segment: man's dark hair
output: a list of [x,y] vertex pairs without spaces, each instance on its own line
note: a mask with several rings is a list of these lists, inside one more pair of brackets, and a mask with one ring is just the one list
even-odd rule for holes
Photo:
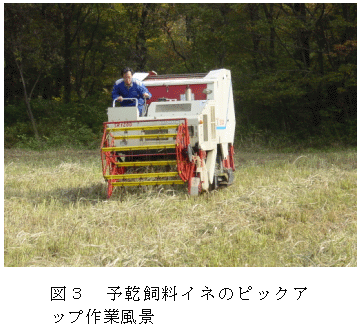
[[122,75],[126,74],[129,70],[133,76],[134,72],[131,68],[127,67],[122,70]]

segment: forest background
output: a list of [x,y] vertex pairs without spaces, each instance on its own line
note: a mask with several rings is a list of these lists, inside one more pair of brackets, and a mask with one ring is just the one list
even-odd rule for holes
[[4,91],[5,101],[4,126],[5,148],[22,147],[37,149],[65,146],[87,148],[99,148],[102,131],[102,122],[106,121],[106,109],[111,103],[111,90],[123,67],[130,66],[136,71],[155,71],[159,74],[199,73],[221,68],[231,69],[237,122],[236,140],[243,147],[294,148],[356,146],[357,108],[357,3],[282,4],[244,3],[227,4],[170,4],[138,3],[134,4],[26,3],[5,3],[4,8]]

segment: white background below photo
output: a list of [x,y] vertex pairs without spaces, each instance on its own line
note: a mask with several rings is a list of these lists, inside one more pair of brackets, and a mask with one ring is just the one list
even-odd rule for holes
[[49,328],[70,327],[78,328],[111,325],[149,326],[153,328],[202,328],[207,327],[238,328],[355,328],[359,323],[357,312],[359,304],[359,273],[358,268],[152,268],[2,268],[2,294],[3,315],[0,321],[2,328],[25,327]]

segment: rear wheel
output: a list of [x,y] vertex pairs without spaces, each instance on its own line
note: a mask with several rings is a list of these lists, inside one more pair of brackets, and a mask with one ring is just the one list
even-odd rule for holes
[[209,185],[209,189],[210,191],[218,189],[219,186],[218,181],[218,176],[215,174],[214,173],[213,181],[214,182]]
[[213,190],[220,187],[224,187],[228,186],[232,184],[234,180],[234,173],[235,169],[234,160],[234,147],[230,142],[228,145],[228,153],[226,157],[222,154],[221,148],[219,143],[218,145],[217,156],[216,160],[214,177],[214,181],[211,185]]

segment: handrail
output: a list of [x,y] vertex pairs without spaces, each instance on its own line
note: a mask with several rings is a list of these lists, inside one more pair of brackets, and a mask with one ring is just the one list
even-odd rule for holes
[[[138,107],[138,99],[136,98],[123,98],[123,102],[125,100],[135,100],[136,104],[136,107]],[[113,103],[113,107],[115,107],[115,103],[117,100],[118,99],[114,99]]]

